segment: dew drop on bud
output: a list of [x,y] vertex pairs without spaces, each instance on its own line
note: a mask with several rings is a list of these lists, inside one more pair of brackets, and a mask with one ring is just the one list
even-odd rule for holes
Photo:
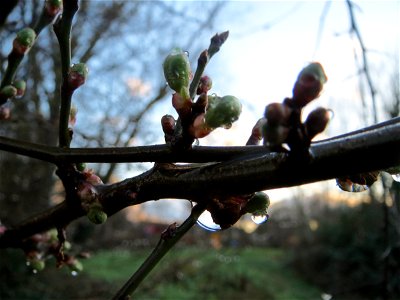
[[396,173],[398,174],[392,174],[392,177],[394,181],[399,182],[400,182],[400,173]]
[[260,224],[264,223],[268,220],[269,216],[267,213],[254,213],[256,214],[252,214],[251,218],[254,223],[259,225]]
[[200,215],[197,221],[197,224],[202,228],[206,230],[214,232],[217,231],[221,230],[221,229],[220,225],[216,224],[213,220],[210,212],[206,210]]

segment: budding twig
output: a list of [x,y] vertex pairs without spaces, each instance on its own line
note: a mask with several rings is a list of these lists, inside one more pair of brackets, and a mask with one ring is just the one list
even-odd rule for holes
[[78,0],[64,0],[64,9],[62,15],[59,16],[53,26],[59,43],[61,60],[62,73],[61,100],[59,130],[59,147],[69,147],[71,138],[68,128],[68,124],[71,105],[71,100],[73,91],[68,87],[68,74],[71,63],[71,31],[73,18],[78,9]]
[[158,263],[168,252],[192,227],[196,222],[198,218],[205,209],[203,205],[194,206],[190,215],[181,226],[176,227],[176,223],[171,225],[163,232],[157,245],[148,257],[134,274],[117,293],[113,298],[115,300],[127,299],[136,289],[139,285]]
[[223,44],[227,39],[229,35],[229,31],[222,32],[224,33],[214,35],[211,39],[211,41],[208,49],[203,51],[200,55],[198,59],[198,65],[191,83],[189,90],[191,99],[195,98],[197,88],[206,66],[214,54],[218,52]]

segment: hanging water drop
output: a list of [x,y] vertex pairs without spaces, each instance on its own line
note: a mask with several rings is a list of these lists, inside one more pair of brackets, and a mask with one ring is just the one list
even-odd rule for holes
[[222,230],[221,229],[220,225],[216,224],[213,220],[211,215],[209,211],[206,210],[200,215],[197,221],[197,224],[204,229],[210,231],[214,232],[220,230]]
[[71,271],[71,275],[75,277],[79,274],[78,273],[77,271]]
[[268,220],[269,216],[266,212],[264,213],[256,213],[252,214],[251,218],[253,222],[259,225],[266,222]]
[[396,173],[398,174],[392,174],[392,177],[394,181],[399,182],[400,182],[400,173]]

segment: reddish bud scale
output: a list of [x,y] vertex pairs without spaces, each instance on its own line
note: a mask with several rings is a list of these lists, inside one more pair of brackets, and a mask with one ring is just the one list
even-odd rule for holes
[[203,76],[200,80],[196,93],[199,95],[205,93],[207,93],[212,87],[212,82],[211,78],[207,76]]
[[172,106],[174,107],[178,114],[181,118],[185,118],[191,114],[192,108],[192,104],[193,104],[190,99],[191,98],[185,99],[181,94],[177,93],[174,93],[172,99]]
[[205,113],[202,113],[196,117],[192,125],[190,126],[189,131],[192,137],[197,138],[202,138],[206,136],[212,132],[214,130],[213,129],[207,126],[205,122]]
[[248,140],[246,144],[247,145],[258,145],[259,143],[262,139],[262,134],[263,128],[267,122],[265,118],[260,118],[262,119],[259,119],[253,128],[252,131],[251,135]]

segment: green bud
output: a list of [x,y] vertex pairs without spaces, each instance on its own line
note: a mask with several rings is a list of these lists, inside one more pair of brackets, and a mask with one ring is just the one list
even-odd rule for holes
[[105,223],[107,219],[107,215],[102,209],[99,205],[95,205],[90,208],[87,214],[88,219],[94,224],[101,224]]
[[62,0],[46,0],[45,5],[45,10],[48,16],[53,17],[60,12],[63,6]]
[[267,194],[263,192],[257,192],[247,203],[245,208],[246,212],[250,213],[255,214],[262,211],[262,212],[266,212],[270,204],[270,200]]
[[22,55],[27,53],[34,43],[36,38],[36,34],[34,30],[28,27],[23,29],[18,32],[16,38],[14,39],[13,46],[14,51]]
[[80,162],[81,163],[76,163],[76,166],[77,170],[82,172],[83,171],[86,169],[86,163]]
[[43,260],[39,259],[35,259],[37,258],[33,259],[29,261],[30,265],[30,267],[34,270],[38,271],[42,271],[45,267],[45,262]]
[[17,94],[17,90],[14,86],[10,85],[6,85],[8,86],[3,87],[0,92],[0,95],[6,98],[11,98],[16,96]]
[[15,80],[12,85],[17,89],[17,93],[16,96],[18,97],[22,97],[24,95],[26,88],[26,82],[23,80]]
[[82,263],[78,260],[74,258],[69,264],[68,262],[68,266],[71,270],[72,271],[79,272],[83,271],[83,267]]
[[74,90],[85,83],[86,80],[88,75],[88,69],[85,63],[78,63],[77,64],[73,64],[70,69],[68,75],[68,82],[71,89]]
[[165,78],[169,86],[175,91],[180,94],[186,99],[190,98],[189,91],[188,89],[191,75],[191,70],[189,60],[187,54],[180,49],[176,47],[165,59],[163,63],[163,69]]
[[223,97],[213,96],[208,96],[208,107],[205,116],[205,125],[211,128],[223,127],[228,128],[239,118],[242,108],[240,101],[236,97],[228,95]]
[[71,243],[69,241],[65,241],[63,244],[63,249],[67,251],[71,249],[72,247]]

